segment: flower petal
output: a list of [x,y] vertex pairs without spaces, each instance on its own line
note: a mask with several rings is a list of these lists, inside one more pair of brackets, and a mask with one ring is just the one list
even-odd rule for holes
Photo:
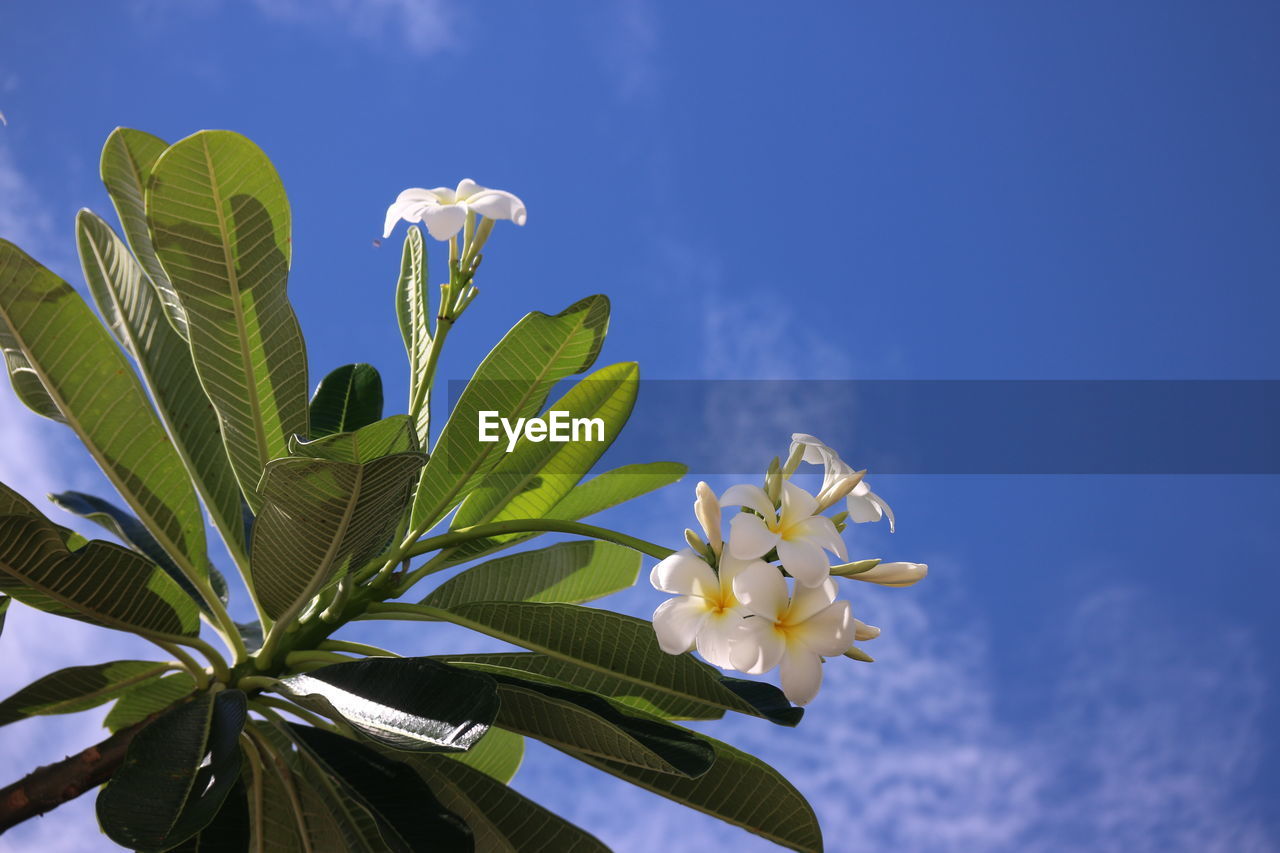
[[777,568],[761,561],[756,561],[745,568],[733,579],[734,596],[750,612],[771,623],[777,621],[786,610],[788,603],[788,594],[786,581]]
[[485,191],[486,188],[479,185],[472,179],[467,178],[460,181],[451,200],[456,202],[465,201],[469,201],[470,197],[478,193]]
[[872,492],[869,492],[868,497],[873,503],[877,505],[887,518],[889,522],[889,528],[891,533],[895,532],[896,523],[894,513],[887,503],[879,496]]
[[713,569],[690,549],[687,548],[670,555],[652,568],[650,582],[658,590],[679,595],[691,595],[705,598],[714,596],[719,587],[719,583]]
[[848,559],[845,544],[833,522],[825,516],[812,516],[789,530],[790,538],[806,541],[835,553],[844,560]]
[[879,504],[872,499],[872,494],[868,489],[863,494],[859,494],[865,485],[865,481],[857,486],[847,499],[846,504],[850,519],[857,523],[862,523],[879,521],[882,517],[882,510]]
[[696,648],[703,658],[714,665],[723,669],[732,669],[731,647],[738,640],[744,619],[744,615],[733,611],[724,611],[720,613],[709,613],[696,636]]
[[762,674],[774,668],[781,659],[786,650],[785,640],[775,627],[772,621],[758,617],[750,617],[743,621],[731,646],[730,657],[733,668],[748,674]]
[[660,648],[668,654],[681,654],[694,648],[696,636],[706,619],[708,611],[703,600],[690,597],[683,596],[670,599],[662,603],[653,613],[652,620]]
[[781,681],[783,692],[790,701],[797,705],[805,705],[817,696],[822,680],[822,663],[819,655],[802,647],[789,646],[781,661]]
[[762,487],[748,484],[740,484],[731,487],[722,494],[719,500],[721,506],[744,506],[754,510],[766,518],[776,518],[776,511],[772,502]]
[[777,546],[779,558],[784,568],[803,586],[818,586],[828,579],[830,570],[830,561],[820,546],[808,540],[802,539],[781,540]]
[[467,210],[466,206],[455,204],[432,205],[423,210],[421,217],[432,237],[441,241],[445,241],[456,235],[465,222]]
[[848,601],[837,601],[820,610],[802,623],[791,629],[792,646],[798,644],[824,656],[836,656],[844,653],[855,640],[855,628]]
[[513,221],[516,225],[523,226],[527,220],[527,212],[525,204],[514,194],[500,190],[484,189],[466,199],[469,207],[489,219]]
[[780,537],[777,533],[770,531],[763,520],[748,513],[740,513],[731,520],[728,552],[737,558],[747,560],[759,558],[769,552],[778,542]]
[[781,524],[785,527],[799,522],[814,515],[818,509],[818,501],[814,496],[788,480],[782,483],[781,502]]
[[432,191],[419,188],[410,188],[401,192],[395,201],[388,208],[385,217],[383,239],[389,237],[398,220],[403,219],[412,222],[420,221],[421,213],[425,206],[434,204],[438,201]]
[[835,580],[828,579],[820,584],[811,587],[797,585],[792,595],[786,615],[788,622],[794,624],[802,622],[831,605],[835,600],[838,590]]

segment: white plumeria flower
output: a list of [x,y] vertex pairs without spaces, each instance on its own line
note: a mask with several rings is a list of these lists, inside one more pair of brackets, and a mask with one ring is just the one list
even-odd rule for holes
[[740,638],[733,643],[730,658],[734,668],[749,674],[762,674],[780,665],[781,687],[789,700],[798,705],[807,704],[815,697],[821,685],[823,658],[842,655],[850,648],[856,632],[848,601],[835,601],[836,583],[829,579],[820,585],[812,587],[796,584],[793,594],[789,596],[786,581],[776,567],[759,562],[739,572],[734,582],[735,595],[752,615],[741,624]]
[[[847,477],[856,476],[854,469],[842,460],[836,451],[812,435],[797,433],[792,435],[792,452],[798,446],[804,446],[803,460],[811,464],[820,464],[824,466],[824,479],[820,494],[827,492],[839,485],[840,481]],[[847,504],[849,516],[854,522],[861,523],[878,521],[883,517],[888,517],[890,532],[895,532],[895,518],[892,510],[882,498],[874,493],[863,479],[848,493]]]
[[731,487],[721,497],[721,504],[745,506],[756,511],[761,517],[748,513],[740,513],[732,518],[728,550],[738,559],[751,560],[760,558],[776,547],[779,558],[788,571],[804,586],[817,587],[829,578],[830,561],[825,551],[829,550],[847,560],[845,545],[833,523],[829,518],[817,514],[818,499],[789,481],[782,484],[780,511],[776,511],[766,492],[758,486],[742,484]]
[[725,669],[731,668],[730,650],[747,612],[735,596],[733,580],[753,562],[737,560],[728,554],[722,556],[718,573],[692,549],[683,549],[658,563],[651,572],[651,584],[657,589],[677,596],[662,603],[653,613],[652,620],[660,647],[669,654],[682,654],[695,648],[708,662]]
[[927,564],[907,562],[890,562],[879,564],[867,571],[844,576],[850,579],[863,581],[891,587],[904,587],[912,585],[926,577],[928,569]]
[[470,179],[463,179],[454,190],[443,186],[433,189],[413,188],[402,191],[387,211],[383,239],[389,237],[399,218],[411,222],[423,222],[434,239],[445,241],[455,236],[464,225],[468,213],[473,212],[493,220],[511,220],[517,225],[524,225],[527,218],[526,206],[518,197],[509,192],[482,187]]

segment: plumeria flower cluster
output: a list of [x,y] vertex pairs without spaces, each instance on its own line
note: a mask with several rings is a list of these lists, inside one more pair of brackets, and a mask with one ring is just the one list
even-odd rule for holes
[[[865,471],[855,471],[831,448],[811,435],[796,433],[785,465],[774,459],[762,485],[734,485],[718,497],[706,482],[697,483],[694,513],[703,531],[685,530],[688,547],[661,561],[651,573],[654,588],[673,595],[653,612],[653,622],[660,648],[673,655],[695,650],[715,667],[759,675],[778,668],[784,694],[798,706],[812,701],[821,686],[823,660],[842,655],[869,662],[873,659],[854,644],[876,638],[881,630],[854,618],[848,600],[838,600],[837,577],[892,586],[910,586],[927,575],[927,565],[907,562],[885,563],[875,559],[850,562],[842,533],[848,522],[869,522],[887,518],[892,531],[895,519],[887,503],[865,484]],[[790,481],[802,461],[823,466],[823,484],[815,495]],[[731,506],[739,508],[728,524],[728,539],[724,538],[723,511]],[[847,509],[832,516],[823,514],[843,500]],[[842,561],[832,566],[832,555]]]

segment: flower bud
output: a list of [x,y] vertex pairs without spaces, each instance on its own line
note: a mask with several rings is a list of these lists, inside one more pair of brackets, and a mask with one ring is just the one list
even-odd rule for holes
[[706,482],[700,481],[695,488],[696,498],[694,505],[694,514],[706,534],[711,549],[718,557],[723,547],[723,539],[721,523],[721,508],[715,493]]
[[819,505],[818,511],[824,510],[850,494],[860,484],[867,473],[866,469],[841,476],[820,492],[817,497]]
[[844,656],[854,660],[870,663],[875,662],[875,659],[860,649],[855,646],[844,652]]
[[855,634],[854,639],[857,641],[868,641],[876,638],[881,634],[881,629],[875,626],[869,625],[855,618],[854,621]]
[[775,456],[771,462],[766,473],[764,490],[775,507],[780,505],[781,492],[783,479],[779,459]]
[[881,563],[881,559],[873,558],[832,566],[829,573],[833,576],[842,576],[846,577],[855,575],[869,571]]
[[903,587],[912,585],[923,579],[927,575],[928,565],[924,564],[908,562],[881,563],[865,571],[846,575],[852,579],[869,582],[892,587]]

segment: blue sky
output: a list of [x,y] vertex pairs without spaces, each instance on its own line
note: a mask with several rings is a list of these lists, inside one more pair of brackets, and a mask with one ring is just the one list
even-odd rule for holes
[[[308,339],[313,376],[356,359],[378,365],[394,401],[404,397],[405,365],[391,305],[399,238],[375,249],[385,207],[400,189],[472,179],[519,193],[531,209],[527,227],[498,226],[480,275],[482,294],[450,341],[443,375],[461,379],[518,316],[605,291],[616,309],[604,359],[641,361],[644,377],[674,379],[1280,379],[1276,234],[1280,211],[1279,7],[1247,2],[897,4],[795,3],[785,6],[616,2],[462,4],[445,0],[211,0],[5,5],[0,25],[0,231],[80,286],[71,235],[76,209],[110,210],[96,173],[101,142],[119,124],[177,139],[203,127],[234,128],[259,142],[280,169],[294,207],[292,297]],[[711,730],[778,765],[814,800],[835,850],[891,845],[901,850],[1268,850],[1280,845],[1280,704],[1274,618],[1280,484],[1274,476],[1179,476],[892,476],[872,480],[898,513],[898,533],[861,526],[849,536],[854,552],[930,563],[928,582],[908,590],[853,589],[855,614],[883,628],[874,666],[828,666],[827,685],[798,731],[732,721]],[[768,845],[578,767],[545,749],[532,749],[516,784],[624,851]],[[56,667],[147,652],[145,644],[14,608],[2,640],[1,693]],[[27,412],[0,388],[0,478],[33,496],[70,487],[103,490],[67,436]],[[10,777],[97,739],[97,716],[28,721],[0,732],[0,775]],[[104,846],[87,797],[0,840],[0,849],[92,850]],[[690,520],[691,481],[607,520],[673,546]],[[481,647],[468,636],[381,627],[404,654]],[[809,430],[804,407],[771,414],[780,453],[788,432]],[[644,614],[659,600],[646,586],[606,603]]]

